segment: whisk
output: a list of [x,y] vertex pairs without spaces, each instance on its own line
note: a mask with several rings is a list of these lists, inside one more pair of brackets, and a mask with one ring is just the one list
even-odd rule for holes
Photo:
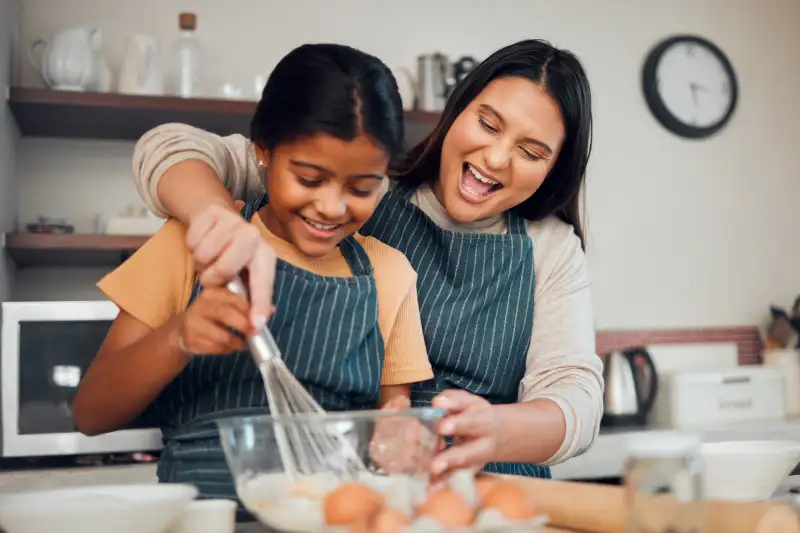
[[[277,445],[285,471],[292,481],[296,481],[299,474],[308,475],[325,472],[332,472],[340,478],[351,478],[368,469],[347,438],[347,428],[337,427],[329,422],[304,421],[297,423],[285,423],[281,421],[296,414],[327,414],[324,410],[285,364],[278,346],[268,327],[264,326],[262,330],[247,336],[248,347],[264,381],[269,408],[272,415],[279,417],[273,424]],[[248,299],[247,289],[238,275],[227,284],[228,291]]]

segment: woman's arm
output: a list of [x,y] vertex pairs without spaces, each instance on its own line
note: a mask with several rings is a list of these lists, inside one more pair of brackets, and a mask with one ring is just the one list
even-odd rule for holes
[[231,206],[231,199],[249,201],[264,193],[261,174],[253,154],[251,142],[240,134],[222,137],[206,131],[186,125],[173,123],[156,127],[143,135],[134,148],[132,170],[134,182],[140,195],[151,211],[162,217],[170,216],[187,223],[193,214],[214,203]]
[[432,468],[434,475],[464,467],[480,468],[491,461],[551,464],[561,462],[588,449],[597,434],[602,413],[602,362],[595,352],[595,337],[586,260],[579,241],[569,226],[553,219],[530,225],[529,230],[537,245],[535,253],[536,277],[534,316],[531,343],[527,357],[526,372],[520,385],[519,403],[507,405],[491,405],[485,399],[460,390],[448,390],[435,398],[433,404],[449,411],[439,427],[440,434],[456,436],[459,442],[439,455]]
[[517,456],[524,455],[525,435],[537,434],[547,442],[546,450],[541,442],[536,442],[542,449],[538,462],[553,465],[587,451],[597,436],[603,409],[603,392],[602,361],[596,354],[594,321],[586,257],[571,227],[553,218],[529,225],[529,231],[537,244],[535,301],[532,337],[526,364],[526,373],[520,385],[519,404],[497,408],[501,417],[510,420],[503,452]]
[[190,225],[186,243],[200,269],[202,283],[207,286],[220,286],[243,270],[248,270],[253,328],[261,328],[272,313],[272,289],[274,280],[275,252],[250,224],[243,220],[233,199],[251,201],[264,194],[261,174],[250,141],[240,135],[223,137],[182,124],[166,124],[149,131],[136,143],[133,160],[133,178],[140,196],[156,215],[173,217]]

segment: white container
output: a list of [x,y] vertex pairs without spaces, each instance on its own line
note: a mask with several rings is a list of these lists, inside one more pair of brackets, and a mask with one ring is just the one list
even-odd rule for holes
[[759,421],[780,421],[786,418],[784,377],[775,369],[756,365],[748,365],[734,368],[711,371],[677,371],[662,376],[658,395],[651,418],[653,425],[678,429],[697,430],[709,427]]
[[787,349],[783,350],[766,350],[763,355],[764,364],[769,367],[773,368],[783,376],[785,384],[785,397],[786,411],[788,416],[792,417],[800,415],[800,351],[793,349]]
[[705,466],[703,478],[703,494],[706,499],[715,499],[739,501],[760,501],[769,499],[783,480],[800,461],[800,443],[788,441],[730,441],[726,442],[706,443],[701,444],[701,453]]
[[179,518],[186,504],[196,497],[197,489],[191,485],[173,484],[144,484],[136,485],[101,486],[35,491],[0,496],[0,526],[7,533],[161,533]]
[[160,50],[158,41],[154,36],[143,34],[133,35],[128,39],[122,64],[120,68],[118,84],[118,92],[130,94],[158,96],[164,94],[163,74],[161,69]]
[[674,500],[673,513],[663,518],[668,526],[664,531],[688,532],[704,530],[704,518],[702,507],[702,461],[700,457],[700,439],[696,435],[675,433],[671,434],[651,435],[641,434],[630,439],[625,445],[627,458],[625,465],[624,480],[626,499],[628,510],[628,532],[633,533],[651,531],[652,512],[651,497],[656,494],[669,494]]
[[237,504],[234,500],[220,499],[209,499],[207,500],[195,500],[186,505],[182,517],[170,528],[170,533],[233,533],[235,529]]
[[[95,41],[99,32],[96,28],[86,27],[76,27],[60,30],[50,40],[40,39],[35,41],[29,49],[28,56],[32,66],[40,75],[48,88],[59,90],[85,91],[95,80],[96,70]],[[40,61],[33,59],[33,51],[40,46],[45,46]]]

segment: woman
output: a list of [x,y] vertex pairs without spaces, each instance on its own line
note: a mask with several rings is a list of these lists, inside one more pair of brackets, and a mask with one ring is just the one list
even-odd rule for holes
[[[502,48],[480,64],[453,92],[434,131],[416,147],[363,231],[403,252],[417,271],[421,319],[435,378],[411,388],[414,404],[432,403],[449,411],[437,429],[457,444],[441,452],[432,466],[435,475],[466,467],[504,473],[549,477],[549,466],[586,451],[596,436],[602,411],[602,365],[595,353],[594,332],[579,203],[591,142],[591,96],[586,74],[575,56],[540,40],[527,40]],[[155,213],[191,222],[187,243],[204,271],[202,281],[221,284],[242,267],[249,267],[256,293],[254,323],[263,323],[272,298],[269,291],[274,253],[257,239],[232,204],[231,198],[248,199],[263,194],[260,172],[253,160],[253,148],[241,135],[223,138],[182,125],[166,125],[147,133],[136,146],[133,173],[141,195]]]

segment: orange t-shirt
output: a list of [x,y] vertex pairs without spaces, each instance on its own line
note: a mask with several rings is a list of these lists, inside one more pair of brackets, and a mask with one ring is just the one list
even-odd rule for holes
[[[120,308],[154,329],[186,310],[196,278],[193,259],[185,244],[187,226],[176,220],[168,220],[163,227],[123,264],[103,278],[98,284],[101,291]],[[403,254],[373,238],[356,234],[355,238],[364,248],[373,266],[377,290],[379,327],[385,344],[385,355],[381,385],[394,385],[418,382],[433,378],[432,369],[427,356],[419,312],[416,289],[416,273]],[[274,249],[277,257],[299,268],[324,276],[351,277],[352,272],[338,247],[325,256],[313,258],[304,255],[292,244],[281,239],[268,230],[256,215],[251,222],[257,227],[263,237]]]

